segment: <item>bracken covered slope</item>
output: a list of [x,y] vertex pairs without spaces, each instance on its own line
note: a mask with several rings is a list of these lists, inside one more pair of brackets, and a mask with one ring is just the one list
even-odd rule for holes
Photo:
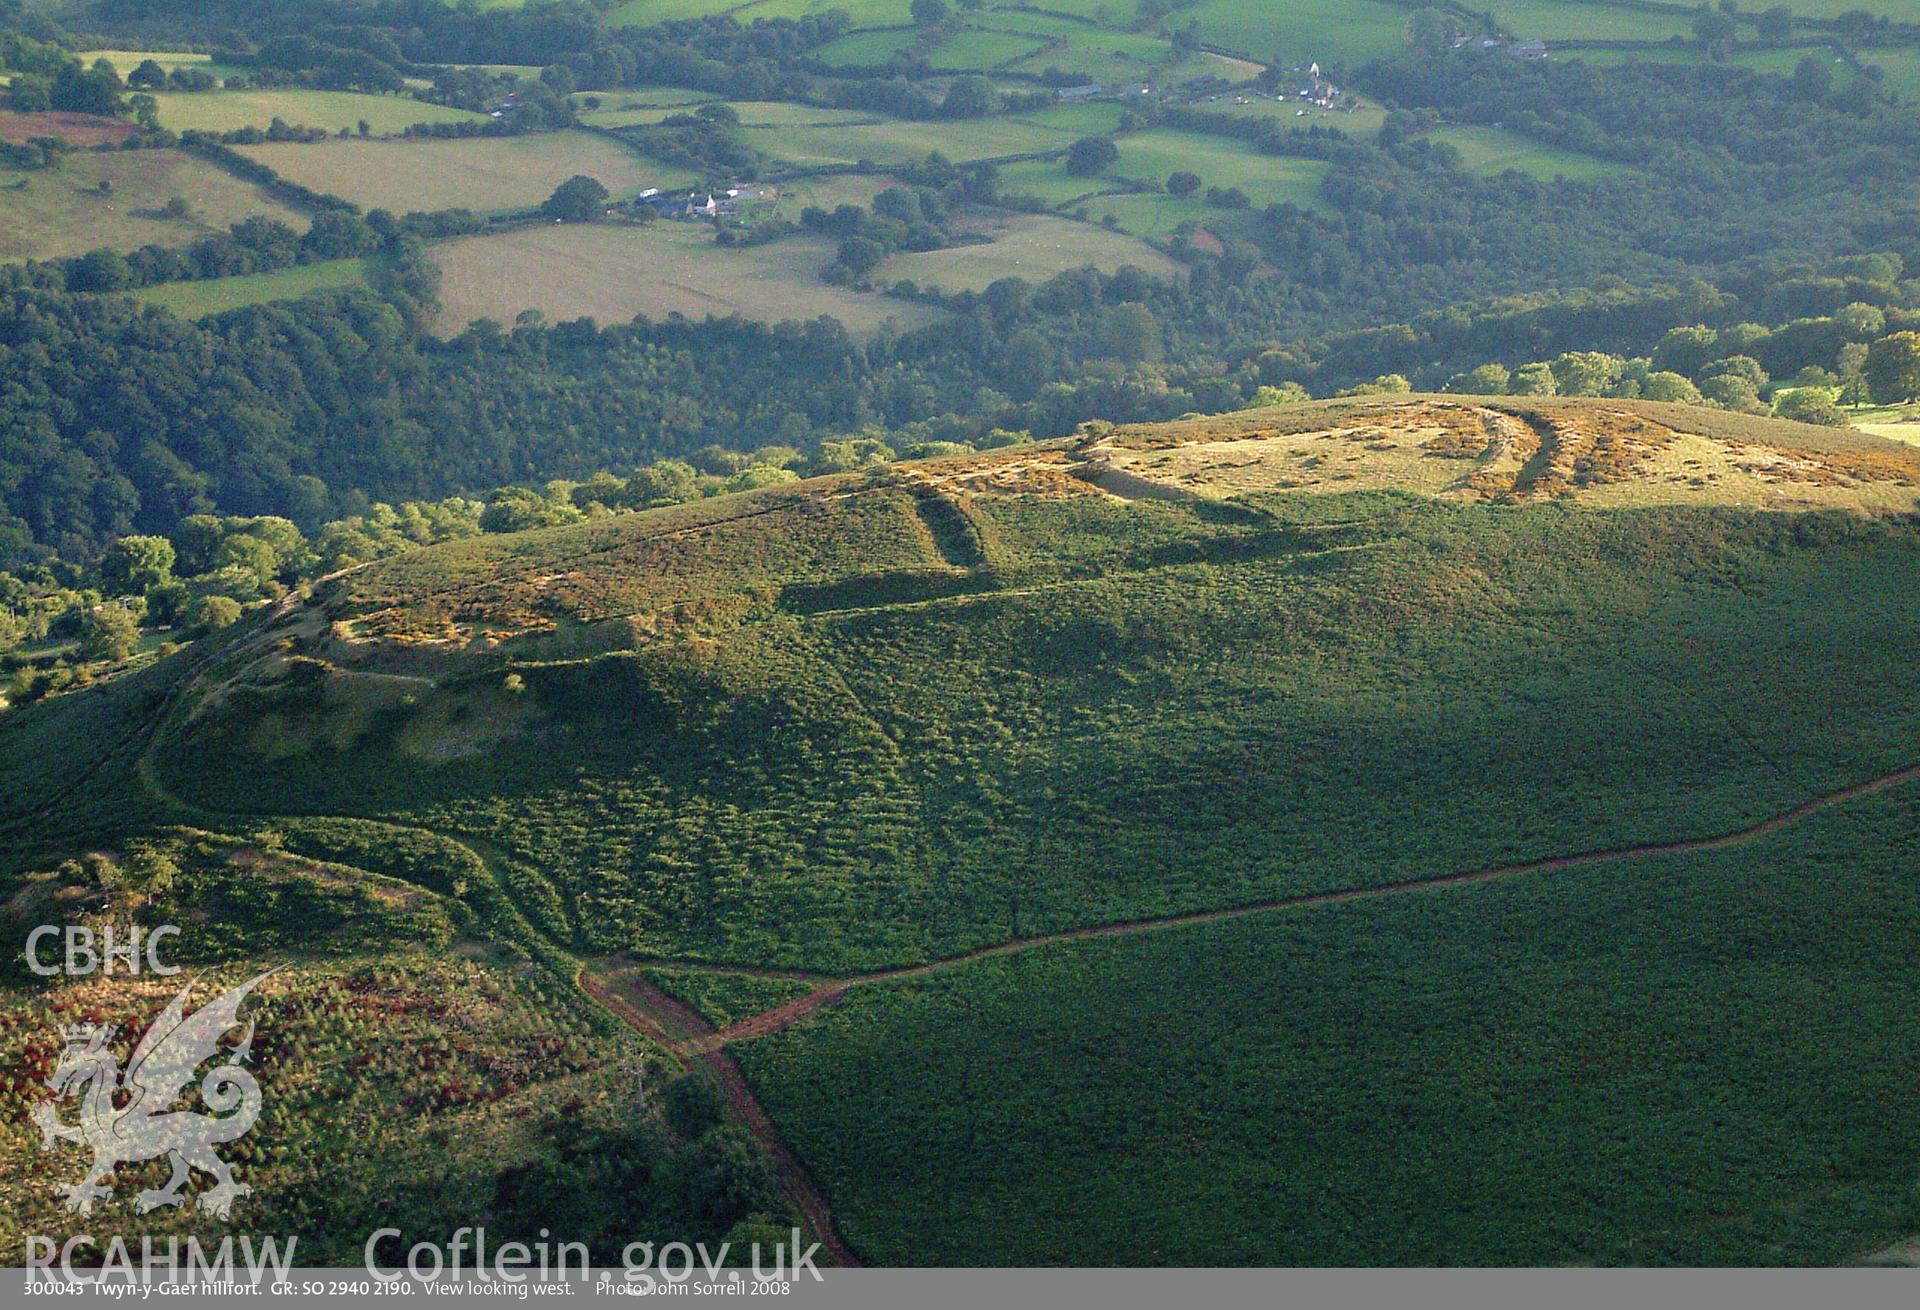
[[1897,685],[1917,609],[1903,602],[1919,543],[1904,513],[1920,493],[1920,451],[1869,438],[1650,404],[1391,398],[1247,413],[876,471],[564,528],[434,547],[326,581],[222,652],[205,651],[154,727],[145,778],[171,803],[211,816],[353,815],[491,842],[520,881],[520,906],[554,940],[583,951],[835,970],[909,963],[1032,933],[1723,828],[1897,758],[1912,719]]
[[[1912,770],[1919,763],[1920,451],[1855,435],[1633,402],[1398,397],[1252,412],[882,469],[555,529],[446,544],[344,574],[140,673],[0,719],[0,829],[14,910],[88,894],[75,854],[114,852],[145,910],[220,924],[230,967],[291,952],[411,979],[455,944],[524,980],[538,961],[577,981],[609,1016],[712,1080],[806,1222],[842,1259],[1400,1262],[1839,1259],[1910,1231],[1917,1008],[1909,1003]],[[470,1143],[505,1143],[459,1096],[534,1095],[518,1078],[466,1073],[432,1092],[447,1140],[469,1144],[478,1194],[509,1187]],[[613,1056],[579,1048],[612,1114]],[[277,1193],[287,1205],[336,1185],[324,1170]],[[193,873],[159,877],[155,843]],[[513,1057],[460,1042],[489,1071]]]

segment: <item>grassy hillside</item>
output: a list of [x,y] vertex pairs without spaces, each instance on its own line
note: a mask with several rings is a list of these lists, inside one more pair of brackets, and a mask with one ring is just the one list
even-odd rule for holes
[[1021,277],[1036,283],[1065,270],[1091,265],[1110,273],[1124,266],[1135,266],[1158,278],[1171,281],[1183,276],[1184,269],[1169,257],[1131,237],[1053,217],[1023,215],[979,225],[976,234],[990,238],[986,243],[958,245],[938,250],[904,254],[889,259],[877,276],[883,282],[909,281],[950,291],[981,290],[1002,277]]
[[484,115],[405,97],[298,88],[272,88],[196,93],[156,92],[161,125],[177,132],[196,130],[226,132],[249,127],[266,129],[276,118],[294,127],[323,128],[330,132],[356,129],[363,121],[375,135],[396,133],[416,124],[484,121]]
[[331,582],[268,634],[281,646],[238,664],[160,736],[151,766],[168,792],[216,812],[350,812],[484,838],[545,873],[568,912],[560,928],[579,949],[835,970],[911,962],[1030,933],[1723,828],[1897,760],[1919,706],[1897,692],[1915,610],[1900,605],[1917,546],[1901,520],[1755,513],[1740,506],[1912,508],[1920,453],[1901,445],[1681,410],[1506,402],[1505,407],[1350,404],[1210,420],[782,489],[519,537],[485,538],[406,556]]
[[[302,229],[304,218],[251,184],[200,158],[174,148],[108,152],[76,151],[64,157],[58,170],[21,170],[0,166],[0,258],[11,260],[65,258],[103,247],[129,252],[147,244],[186,245],[253,216],[275,218]],[[170,217],[165,208],[176,197],[191,206],[183,217]]]
[[246,306],[295,299],[310,293],[364,284],[371,264],[366,259],[339,259],[265,273],[158,285],[136,292],[137,298],[147,303],[162,306],[187,318],[198,318]]
[[[757,1128],[795,1206],[879,1261],[1823,1261],[1889,1242],[1911,1224],[1913,999],[1892,966],[1911,934],[1912,773],[1856,795],[1856,784],[1913,767],[1920,704],[1908,670],[1920,629],[1920,449],[1864,435],[1629,401],[1385,397],[1262,410],[850,474],[549,530],[448,542],[331,578],[253,622],[123,679],[0,717],[0,828],[13,870],[30,870],[164,824],[229,835],[228,854],[358,870],[477,950],[507,949],[570,974],[664,1051],[709,1072],[741,1115],[758,1089],[821,1191]],[[1593,852],[1623,854],[1452,884],[1460,876]]]
[[268,143],[240,149],[290,181],[370,207],[387,207],[398,213],[455,208],[492,212],[537,206],[560,183],[577,174],[593,176],[618,195],[630,195],[649,185],[670,186],[691,179],[684,171],[652,166],[609,139],[583,132],[562,132],[504,138],[332,141],[320,143]]

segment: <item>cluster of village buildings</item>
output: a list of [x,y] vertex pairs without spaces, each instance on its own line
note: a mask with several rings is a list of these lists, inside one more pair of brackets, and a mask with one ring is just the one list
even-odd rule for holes
[[[1297,103],[1296,116],[1305,116],[1310,109],[1355,111],[1363,105],[1358,98],[1347,93],[1323,74],[1317,61],[1287,69],[1280,89],[1270,97],[1281,104]],[[1257,91],[1235,95],[1234,103],[1244,105],[1266,97]],[[1219,100],[1219,95],[1211,95],[1208,100]]]

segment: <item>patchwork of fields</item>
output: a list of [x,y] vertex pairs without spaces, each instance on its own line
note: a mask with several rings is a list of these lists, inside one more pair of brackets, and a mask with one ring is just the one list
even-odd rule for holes
[[[1062,160],[1025,161],[1002,168],[1002,192],[1034,195],[1051,205],[1100,223],[1111,216],[1119,230],[1141,237],[1166,237],[1181,224],[1233,224],[1239,216],[1207,200],[1208,188],[1237,188],[1255,211],[1280,202],[1308,209],[1325,208],[1319,185],[1329,166],[1323,161],[1265,154],[1242,140],[1155,128],[1118,137],[1119,159],[1098,178],[1071,174]],[[1201,180],[1201,191],[1185,198],[1164,192],[1165,181],[1175,172],[1194,172]]]
[[[1004,2],[968,11],[961,26],[928,47],[932,68],[1041,73],[1052,67],[1110,85],[1140,80],[1172,84],[1213,73],[1241,82],[1256,74],[1259,66],[1203,51],[1181,58],[1167,37],[1173,28],[1195,24],[1202,41],[1256,61],[1298,66],[1313,62],[1344,71],[1404,49],[1408,9],[1379,0],[1308,0],[1288,5],[1283,18],[1259,0],[1201,0],[1143,29],[1135,26],[1139,5],[1132,0],[1064,0],[1035,9]],[[1645,42],[1643,50],[1573,50],[1555,57],[1612,60],[1633,57],[1693,60],[1703,57],[1697,47],[1662,48],[1675,38],[1691,42],[1692,14],[1606,0],[1518,0],[1499,9],[1500,24],[1517,38],[1541,38],[1550,42]],[[817,52],[825,62],[874,67],[923,40],[927,32],[913,26],[901,0],[858,0],[831,6],[820,0],[629,0],[615,15],[632,26],[729,12],[740,19],[796,17],[837,6],[851,13],[855,31]],[[1881,65],[1889,85],[1910,91],[1920,76],[1909,76],[1912,51],[1899,47],[1872,51],[1867,61]],[[1801,51],[1736,52],[1734,62],[1789,73]],[[1815,0],[1794,12],[1828,20],[1858,6],[1845,0]],[[1866,6],[1899,18],[1898,7]]]

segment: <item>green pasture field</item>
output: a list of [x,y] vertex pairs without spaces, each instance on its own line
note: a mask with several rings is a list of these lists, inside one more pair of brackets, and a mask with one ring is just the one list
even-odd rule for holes
[[1009,71],[1039,75],[1055,67],[1111,87],[1140,81],[1161,90],[1201,77],[1220,76],[1237,83],[1250,80],[1262,70],[1260,65],[1203,51],[1184,58],[1170,58],[1156,62],[1143,62],[1128,56],[1088,47],[1078,46],[1047,51],[1012,66]]
[[141,289],[133,293],[142,302],[163,307],[188,318],[198,318],[246,306],[295,299],[313,292],[365,284],[371,266],[367,259],[344,259],[316,263],[267,273],[166,284]]
[[1114,101],[1063,102],[1039,112],[1023,115],[1015,121],[1031,123],[1077,136],[1109,134],[1116,130],[1124,112],[1123,105]]
[[1057,160],[1031,160],[1002,165],[999,170],[1000,193],[1004,196],[1034,195],[1056,209],[1071,202],[1116,189],[1116,184],[1109,179],[1098,177],[1084,177],[1068,174]]
[[635,0],[627,0],[610,11],[609,18],[615,25],[645,27],[673,20],[708,17],[726,12],[745,25],[757,19],[782,18],[795,19],[836,9],[848,11],[857,29],[911,24],[909,0],[744,0]]
[[[701,104],[722,99],[718,95],[686,88],[659,87],[639,90],[605,91],[576,93],[571,99],[580,112],[602,112],[632,108],[693,108]],[[601,111],[587,111],[581,103],[590,96],[601,101]]]
[[1912,444],[1920,444],[1920,404],[1871,406],[1848,412],[1851,425],[1870,434]]
[[854,109],[822,107],[784,102],[750,101],[729,101],[730,105],[739,113],[743,126],[759,128],[821,127],[834,128],[850,125],[870,125],[888,121],[883,115]]
[[920,33],[913,30],[886,29],[851,32],[823,46],[816,52],[816,56],[830,65],[863,67],[883,65],[897,53],[914,44]]
[[960,31],[934,48],[930,56],[931,66],[939,70],[988,70],[1017,63],[1040,50],[1043,43],[1037,38],[1005,32],[968,28]]
[[470,69],[499,74],[510,74],[527,81],[537,80],[542,70],[541,66],[513,64],[458,64],[453,67]]
[[[1578,61],[1596,65],[1611,66],[1632,63],[1699,63],[1705,60],[1705,54],[1695,47],[1660,45],[1642,49],[1569,50],[1555,57],[1569,62]],[[1848,73],[1844,64],[1836,61],[1827,47],[1734,51],[1725,62],[1759,71],[1790,75],[1803,58],[1812,54],[1833,64],[1836,75],[1843,77]]]
[[223,132],[250,127],[265,129],[275,117],[294,127],[320,127],[332,132],[357,130],[358,123],[365,120],[376,135],[392,134],[414,124],[483,121],[484,115],[400,96],[389,96],[298,88],[271,88],[199,93],[155,92],[161,124],[177,133],[192,130]]
[[[0,260],[45,259],[77,255],[101,248],[130,251],[147,244],[182,245],[226,229],[234,223],[258,215],[305,227],[301,215],[214,164],[177,149],[108,152],[78,151],[65,155],[58,170],[24,171],[0,168]],[[190,202],[191,216],[180,220],[166,218],[163,208],[175,196]],[[111,184],[109,193],[99,190],[102,183]]]
[[940,250],[899,255],[889,258],[876,276],[881,282],[911,281],[949,291],[980,290],[1002,277],[1020,277],[1035,285],[1060,272],[1091,265],[1109,273],[1130,264],[1168,281],[1180,278],[1182,266],[1133,237],[1060,218],[1022,215],[996,223],[987,233],[993,237],[991,244],[962,245]]
[[1517,133],[1498,128],[1479,126],[1443,126],[1426,134],[1429,139],[1449,144],[1461,152],[1465,168],[1488,177],[1513,169],[1548,181],[1558,176],[1578,181],[1601,179],[1629,170],[1624,165],[1578,152],[1541,144]]
[[1181,198],[1161,193],[1134,193],[1118,192],[1100,195],[1063,207],[1063,212],[1071,213],[1092,224],[1103,224],[1110,216],[1117,230],[1147,239],[1169,238],[1184,224],[1235,231],[1245,226],[1251,211],[1234,211],[1209,206],[1199,198]]
[[1793,8],[1797,16],[1833,18],[1852,11],[1864,10],[1877,16],[1885,15],[1897,22],[1913,23],[1920,20],[1920,16],[1911,0],[1862,0],[1861,4],[1850,0],[1807,0]]
[[170,72],[178,68],[192,68],[222,79],[236,75],[245,75],[248,70],[235,65],[213,63],[211,55],[191,52],[138,51],[103,49],[77,53],[76,57],[90,68],[97,60],[104,59],[113,65],[123,79],[146,61],[151,60]]
[[[785,102],[748,101],[726,101],[740,115],[744,127],[836,127],[853,123],[870,124],[885,121],[881,115],[853,109],[826,108]],[[581,114],[582,121],[589,126],[608,128],[657,124],[670,117],[684,114],[699,106],[679,103],[666,105],[625,104],[586,111]]]
[[756,18],[785,18],[794,19],[826,13],[836,9],[848,12],[857,28],[911,25],[910,0],[748,0],[746,6],[731,10],[740,21],[749,23]]
[[1065,71],[1078,80],[1113,86],[1136,82],[1152,82],[1166,75],[1168,66],[1164,63],[1145,63],[1129,57],[1086,47],[1072,46],[1048,49],[1009,66],[1009,71],[1033,75],[1045,74],[1054,69]]
[[[1900,405],[1868,406],[1850,410],[1848,414],[1851,425],[1882,435],[1892,435],[1909,441],[1915,425],[1920,425],[1920,403]],[[1878,429],[1898,429],[1891,432]]]
[[[1835,57],[1829,49],[1823,47],[1771,50],[1737,51],[1730,56],[1729,62],[1756,71],[1791,76],[1802,60],[1811,55],[1831,64]],[[1834,65],[1835,71],[1844,80],[1850,72],[1844,65]]]
[[1860,53],[1863,64],[1878,68],[1883,75],[1882,85],[1888,89],[1897,92],[1909,105],[1920,100],[1920,49],[1909,46],[1903,47],[1874,48]]
[[719,100],[711,96],[707,100],[674,104],[604,104],[598,109],[586,109],[579,118],[590,127],[637,127],[659,123],[705,104],[726,104],[739,113],[743,127],[840,127],[849,123],[881,123],[883,116],[864,109],[830,109],[776,100]]
[[1195,65],[1213,56],[1197,55],[1180,59],[1167,39],[1146,33],[1116,32],[1048,14],[1007,13],[990,17],[991,24],[1011,30],[1034,26],[1037,35],[1057,42],[1010,67],[1023,73],[1042,73],[1052,68],[1064,69],[1090,81],[1113,85],[1135,82],[1173,82],[1200,74]]
[[[1877,16],[1886,15],[1898,22],[1920,22],[1920,10],[1909,0],[1807,0],[1791,7],[1795,17],[1823,18],[1830,19],[1851,11],[1867,11]],[[1612,5],[1603,0],[1529,0],[1549,15],[1555,9],[1615,9],[1627,17],[1637,12],[1629,6]],[[1760,8],[1744,7],[1738,16],[1747,24],[1759,13]],[[1744,28],[1747,35],[1751,35],[1751,26]]]
[[685,107],[632,106],[615,109],[587,110],[580,113],[579,120],[582,125],[608,130],[632,127],[655,125],[670,117],[687,112]]
[[647,225],[544,226],[505,234],[468,238],[435,245],[430,253],[442,272],[440,328],[449,334],[484,316],[509,324],[522,309],[539,309],[551,322],[589,316],[608,323],[629,321],[639,314],[658,320],[676,312],[695,319],[736,314],[764,322],[834,316],[856,335],[869,335],[890,318],[907,328],[931,321],[937,313],[916,305],[827,285],[817,276],[834,259],[831,243],[800,238],[746,248],[719,248],[706,224],[663,222]]
[[797,221],[801,211],[809,206],[830,210],[844,204],[870,205],[879,192],[894,184],[893,179],[869,174],[843,173],[806,176],[780,184],[779,209],[784,216]]
[[936,151],[957,162],[1039,153],[1068,147],[1078,134],[1070,129],[1052,127],[1042,121],[993,117],[969,121],[962,128],[947,122],[914,122],[886,119],[862,125],[847,125],[844,114],[837,125],[790,125],[743,128],[744,139],[770,157],[801,166],[848,165],[865,160],[883,165],[917,163]]
[[1236,83],[1250,82],[1259,76],[1266,65],[1259,61],[1202,51],[1169,67],[1164,76],[1170,80],[1177,81],[1188,76],[1199,75],[1219,76]]
[[290,181],[370,207],[385,207],[397,213],[463,208],[485,213],[529,208],[543,202],[560,183],[577,174],[593,176],[617,196],[630,196],[649,186],[676,187],[698,180],[687,170],[653,163],[603,136],[585,132],[561,132],[497,138],[346,140],[317,143],[267,143],[238,149]]
[[1199,107],[1209,112],[1244,117],[1269,118],[1281,122],[1283,126],[1318,126],[1335,128],[1356,139],[1367,140],[1377,135],[1387,116],[1386,108],[1373,104],[1364,104],[1353,110],[1330,111],[1302,103],[1298,99],[1280,100],[1264,96],[1224,94],[1219,100],[1204,102]]
[[1119,159],[1110,171],[1115,176],[1164,182],[1173,171],[1192,171],[1201,177],[1204,186],[1236,186],[1246,192],[1256,208],[1283,201],[1308,206],[1319,204],[1318,186],[1328,167],[1323,161],[1263,154],[1237,139],[1168,130],[1151,130],[1127,135],[1119,139]]
[[1660,12],[1574,0],[1518,0],[1503,7],[1500,17],[1504,26],[1518,38],[1545,38],[1551,50],[1554,40],[1590,40],[1663,42],[1675,36],[1691,39],[1691,16],[1683,13]]
[[1866,422],[1854,424],[1861,430],[1879,436],[1914,444],[1920,444],[1920,417],[1914,417],[1905,421],[1885,422]]
[[[1727,62],[1761,72],[1790,76],[1809,54],[1829,64],[1838,83],[1843,85],[1855,75],[1847,64],[1826,47],[1735,51]],[[1880,69],[1883,86],[1910,101],[1920,97],[1920,54],[1910,47],[1870,48],[1859,53],[1863,63]],[[1558,57],[1608,65],[1637,61],[1644,62],[1700,63],[1704,56],[1693,48],[1660,46],[1642,50],[1571,50]]]
[[627,0],[609,11],[608,18],[614,25],[642,27],[656,25],[663,22],[712,16],[735,6],[734,0]]
[[1179,10],[1179,23],[1197,22],[1203,40],[1257,60],[1279,59],[1285,64],[1314,62],[1351,68],[1402,49],[1408,10],[1379,0],[1292,0],[1282,11],[1263,0],[1203,0],[1197,5]]
[[1161,63],[1168,60],[1172,52],[1171,41],[1152,33],[1121,31],[1063,17],[1056,13],[1036,13],[1017,10],[993,10],[974,17],[974,25],[992,30],[1030,34],[1040,38],[1062,40],[1075,50],[1112,54],[1143,63]]
[[[1407,10],[1376,0],[1307,0],[1288,6],[1284,17],[1258,0],[1202,0],[1202,4],[1181,11],[1181,18],[1198,20],[1204,39],[1257,59],[1279,58],[1288,63],[1315,61],[1348,69],[1402,50]],[[1691,17],[1577,0],[1518,0],[1499,9],[1501,23],[1518,36],[1558,40],[1641,40],[1660,43],[1673,36],[1691,36]]]
[[794,1029],[735,1048],[775,1119],[832,1197],[844,1237],[875,1265],[1835,1265],[1914,1232],[1920,1217],[1912,1182],[1920,1157],[1920,985],[1903,965],[1920,920],[1909,838],[1920,818],[1920,783],[1848,804],[1746,848],[1627,862],[1039,950],[962,966],[924,980],[866,987]]
[[1093,23],[1126,29],[1130,28],[1138,16],[1141,6],[1138,0],[1048,0],[1047,4],[1036,6],[1054,13],[1064,14]]

